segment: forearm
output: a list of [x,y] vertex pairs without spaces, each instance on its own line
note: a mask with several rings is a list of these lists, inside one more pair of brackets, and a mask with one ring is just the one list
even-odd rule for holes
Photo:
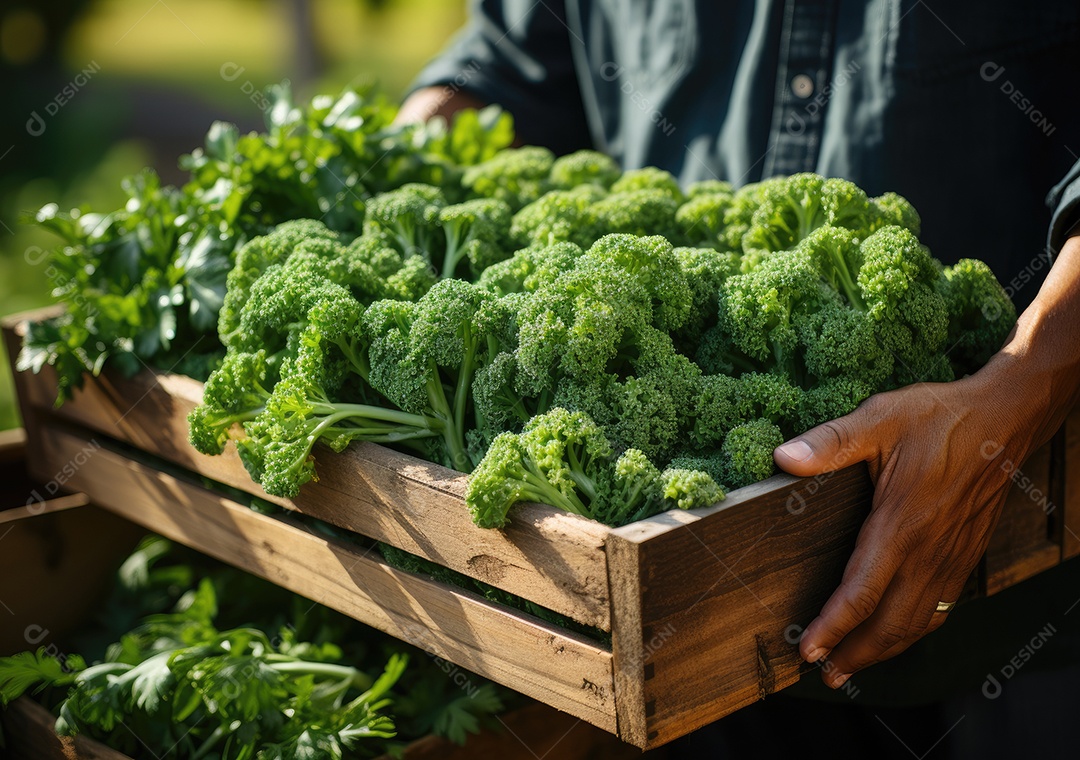
[[1003,388],[1008,391],[1008,404],[1024,429],[1015,432],[1029,437],[1033,448],[1049,440],[1080,396],[1080,235],[1075,235],[1066,241],[1034,302],[1019,318],[1015,329],[1002,349],[977,376],[996,387],[999,397]]
[[473,95],[454,85],[422,87],[411,94],[402,105],[395,120],[396,124],[407,124],[424,122],[439,115],[448,120],[458,111],[470,108],[478,109],[488,105]]

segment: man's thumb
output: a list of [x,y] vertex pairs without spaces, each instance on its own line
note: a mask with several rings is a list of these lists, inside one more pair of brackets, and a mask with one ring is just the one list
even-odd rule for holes
[[877,440],[872,426],[867,424],[867,418],[859,409],[849,415],[820,425],[779,446],[774,452],[774,460],[782,470],[798,476],[807,477],[838,470],[861,461],[869,460],[877,451]]

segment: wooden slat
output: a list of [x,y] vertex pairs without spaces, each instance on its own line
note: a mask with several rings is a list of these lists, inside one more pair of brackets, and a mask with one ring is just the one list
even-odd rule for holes
[[[335,525],[393,545],[500,588],[601,630],[611,629],[604,542],[610,531],[606,526],[544,505],[518,505],[513,522],[503,531],[480,529],[473,524],[464,503],[465,475],[372,443],[355,444],[341,455],[317,448],[319,481],[305,486],[297,500],[268,497],[245,471],[232,445],[219,457],[201,455],[187,443],[187,415],[201,400],[203,385],[182,375],[145,371],[130,379],[108,374],[88,379],[72,400],[54,410],[55,376],[47,366],[40,375],[17,373],[23,402],[36,414],[61,419],[83,426],[217,481]],[[5,337],[11,345],[26,325],[15,317],[5,321]],[[53,476],[35,469],[46,481]]]
[[90,501],[85,494],[71,494],[43,501],[34,501],[23,506],[0,511],[0,524],[24,520],[37,516],[65,511],[89,505]]
[[7,463],[16,460],[22,460],[25,454],[26,435],[24,428],[12,428],[14,429],[0,430],[0,464]]
[[26,697],[22,697],[0,711],[0,721],[6,741],[6,751],[4,756],[10,760],[131,760],[129,756],[111,749],[100,743],[84,736],[66,737],[57,736],[54,729],[56,718],[44,707]]
[[[88,494],[94,503],[160,534],[289,589],[464,667],[614,733],[615,727],[611,653],[589,641],[453,588],[388,567],[367,551],[314,534],[276,518],[259,514],[225,497],[126,457],[105,444],[95,451],[88,462],[73,473],[68,484]],[[38,432],[47,464],[55,468],[75,459],[88,446],[85,438],[46,424]]]
[[1047,445],[1037,450],[1015,471],[1015,464],[996,459],[989,462],[987,466],[1005,467],[1015,478],[983,560],[983,594],[989,596],[1059,564],[1061,557],[1061,546],[1052,538],[1050,529],[1051,513],[1056,508],[1051,499],[1050,467],[1052,456],[1051,447]]
[[77,629],[100,610],[102,598],[115,585],[117,568],[145,533],[144,529],[92,505],[58,511],[49,509],[51,500],[43,513],[0,525],[0,657],[35,648],[62,645],[68,633]]
[[[429,736],[410,743],[405,749],[401,760],[536,760],[541,757],[556,760],[636,760],[642,757],[641,751],[569,715],[540,704],[531,704],[500,717],[493,728],[469,737],[465,745],[457,745],[441,737]],[[388,754],[377,760],[392,760]]]
[[1066,421],[1061,443],[1063,450],[1060,457],[1061,469],[1061,506],[1063,511],[1062,550],[1063,559],[1068,559],[1080,554],[1080,404],[1072,410]]
[[[635,617],[640,616],[640,661],[633,669],[642,668],[642,703],[635,708],[622,704],[631,694],[618,691],[619,718],[629,717],[636,725],[619,724],[623,737],[637,744],[659,746],[794,683],[803,667],[788,626],[808,624],[837,585],[870,501],[871,484],[862,465],[811,481],[782,475],[738,492],[716,508],[685,515],[665,515],[618,529],[609,547],[616,547],[612,566],[619,569],[631,543],[637,545],[637,571],[640,576],[640,609],[623,609],[620,596],[613,612],[613,634],[617,658],[625,636],[637,636]],[[617,685],[622,686],[623,663],[617,663]]]

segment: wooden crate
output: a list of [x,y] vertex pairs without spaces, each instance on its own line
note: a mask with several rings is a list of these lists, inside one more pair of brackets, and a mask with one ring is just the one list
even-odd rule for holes
[[[465,745],[460,746],[440,737],[428,736],[408,744],[401,756],[402,760],[533,760],[549,756],[563,760],[626,760],[643,757],[638,750],[620,742],[610,735],[547,706],[534,703],[503,716],[498,730],[485,730],[469,737]],[[7,740],[5,757],[9,760],[132,760],[128,756],[85,736],[61,737],[54,732],[55,717],[45,708],[25,696],[0,711],[0,725]],[[391,760],[388,755],[377,760]]]
[[[201,386],[188,378],[148,370],[129,380],[108,374],[89,380],[73,401],[54,409],[55,385],[52,375],[19,373],[16,380],[39,478],[68,467],[72,483],[102,506],[169,537],[269,579],[615,734],[642,749],[661,745],[790,685],[811,668],[800,661],[794,642],[798,628],[813,618],[838,582],[870,503],[872,487],[864,465],[808,480],[781,474],[733,493],[716,507],[688,512],[671,512],[615,530],[543,505],[523,505],[503,532],[473,527],[463,503],[464,475],[374,444],[353,445],[340,456],[317,450],[320,481],[306,486],[297,500],[270,499],[282,506],[422,556],[612,634],[611,648],[472,595],[389,567],[368,551],[312,533],[294,521],[258,514],[200,482],[201,476],[260,496],[232,450],[222,457],[204,457],[186,444],[186,414],[199,402]],[[1011,496],[992,546],[970,586],[973,594],[991,594],[1061,561],[1046,513],[1033,516],[1028,493]],[[1033,456],[1028,478],[1048,493],[1050,453]],[[10,353],[17,354],[21,318],[8,318],[4,331]],[[69,467],[89,450],[92,465]]]
[[[42,485],[26,477],[25,438],[22,430],[0,431],[0,474],[6,476],[0,494],[0,538],[12,542],[11,550],[0,555],[0,601],[17,623],[6,623],[0,633],[0,656],[38,647],[56,646],[68,632],[89,620],[114,579],[116,569],[145,532],[143,527],[92,505],[84,494],[62,493],[51,499],[25,504],[27,494],[41,493]],[[539,703],[532,703],[497,718],[502,726],[470,736],[463,747],[436,736],[427,736],[410,743],[402,756],[405,760],[466,760],[470,758],[498,758],[502,760],[523,760],[550,755],[571,760],[628,760],[642,756],[639,750],[579,719]],[[127,756],[84,736],[58,737],[54,730],[55,716],[26,695],[0,711],[0,756],[15,760],[131,760]]]

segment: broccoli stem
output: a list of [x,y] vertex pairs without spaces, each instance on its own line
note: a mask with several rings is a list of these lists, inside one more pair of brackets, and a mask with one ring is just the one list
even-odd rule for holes
[[348,417],[365,418],[380,421],[394,423],[403,426],[428,430],[439,430],[443,424],[441,420],[435,419],[422,415],[405,412],[397,409],[361,404],[317,402],[312,405],[315,413],[327,418],[320,423],[321,427],[329,420],[338,421]]
[[471,461],[468,456],[465,447],[463,429],[455,424],[455,415],[447,401],[440,374],[437,365],[432,361],[429,366],[428,379],[426,386],[430,405],[436,418],[443,423],[442,431],[451,467],[463,472],[469,472],[465,469]]
[[454,225],[448,225],[443,228],[446,235],[446,251],[443,260],[442,273],[441,275],[443,279],[448,279],[453,277],[460,262],[461,253],[464,249],[461,240],[460,230]]
[[531,465],[526,464],[523,473],[527,493],[531,500],[556,507],[571,513],[586,517],[591,517],[588,509],[575,497],[569,496],[550,484],[543,475],[534,471]]
[[570,447],[567,451],[567,456],[571,469],[571,476],[580,489],[584,492],[589,499],[590,503],[596,502],[597,498],[597,491],[596,486],[593,480],[584,474],[586,468],[579,459],[574,448]]

